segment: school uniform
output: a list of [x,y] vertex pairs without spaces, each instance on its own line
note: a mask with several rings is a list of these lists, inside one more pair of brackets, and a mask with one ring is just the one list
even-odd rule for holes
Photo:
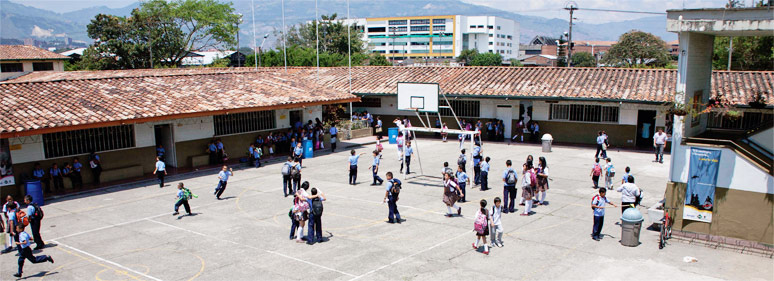
[[466,168],[467,158],[465,154],[461,154],[458,158],[458,166],[462,167],[463,172],[466,172]]
[[287,169],[287,174],[282,174],[283,182],[283,188],[284,196],[286,197],[294,193],[294,188],[293,190],[291,175],[291,171],[293,164],[293,162],[287,162],[283,163],[283,168],[284,170],[286,165]]
[[612,183],[613,177],[611,177],[611,173],[614,169],[614,165],[611,163],[606,163],[605,167],[604,168],[604,173],[605,179],[604,177],[605,183],[605,188],[609,190],[610,189],[612,189],[613,185]]
[[482,159],[481,152],[481,147],[479,146],[475,146],[472,153],[473,158],[474,178],[474,185],[479,185],[481,182],[480,176],[481,172],[480,165],[479,165]]
[[209,164],[212,165],[218,163],[217,158],[217,146],[213,143],[208,145],[209,159]]
[[490,240],[492,244],[498,243],[502,244],[503,229],[501,220],[503,209],[502,204],[500,207],[492,206],[492,211],[490,214],[490,218],[492,222],[491,227],[490,236],[491,234]]
[[606,152],[604,148],[603,150],[603,145],[605,142],[605,137],[601,135],[600,135],[596,138],[597,148],[595,155],[595,158],[599,158],[600,152],[602,153],[602,158],[606,158]]
[[485,161],[481,161],[479,166],[480,166],[481,171],[480,175],[480,179],[481,191],[489,190],[488,185],[488,176],[490,168],[490,167],[489,163]]
[[380,156],[378,155],[374,157],[374,158],[372,166],[373,180],[373,185],[376,185],[377,183],[381,185],[383,183],[383,179],[381,179],[378,175],[378,167],[380,163]]
[[357,166],[360,155],[353,155],[349,157],[349,184],[354,185],[356,184],[357,170]]
[[[593,214],[594,218],[593,223],[592,238],[599,239],[601,238],[601,230],[603,226],[604,222],[605,208],[593,208]],[[595,195],[592,200],[592,205],[600,207],[604,207],[609,202],[606,197],[603,197],[599,195]]]
[[166,151],[165,150],[163,147],[158,147],[160,148],[156,148],[156,153],[159,158],[163,161],[165,156]]
[[330,144],[331,142],[331,152],[334,152],[336,148],[337,136],[338,130],[335,126],[331,126],[330,130],[329,130],[331,137]]
[[294,192],[298,190],[301,180],[301,175],[300,173],[302,169],[302,167],[300,163],[293,163],[291,168],[294,167],[299,171],[299,176],[297,177],[293,177],[292,180],[293,190]]
[[159,188],[163,188],[165,181],[165,164],[163,161],[159,160],[155,163],[156,169],[156,173],[159,183]]
[[303,155],[303,148],[301,147],[296,146],[294,149],[293,153],[295,158],[298,160],[299,164],[302,164]]
[[54,188],[57,192],[64,189],[63,179],[61,171],[59,168],[53,168],[53,167],[49,169],[49,173],[51,177],[53,182]]
[[174,210],[177,214],[181,205],[183,206],[187,214],[190,215],[191,213],[190,207],[188,201],[190,199],[184,190],[186,189],[179,189],[177,193],[177,197],[178,199],[174,206]]
[[397,198],[391,191],[392,188],[395,181],[394,179],[387,181],[386,190],[388,194],[388,199],[387,201],[389,210],[388,219],[389,222],[400,222],[401,220],[400,214],[398,210],[397,203]]
[[18,268],[17,275],[20,276],[23,272],[23,268],[25,259],[35,264],[44,262],[48,261],[53,263],[53,259],[49,256],[45,255],[34,256],[30,247],[31,243],[30,241],[31,239],[30,235],[23,231],[18,234],[18,239],[20,244],[20,252],[18,260]]
[[35,250],[45,248],[45,244],[40,234],[41,220],[35,219],[33,215],[36,211],[34,206],[31,202],[26,208],[25,212],[27,213],[29,222],[30,223],[33,239],[36,245]]
[[49,193],[51,192],[50,186],[50,182],[48,178],[45,178],[45,171],[41,168],[37,169],[33,169],[33,177],[38,180],[42,183],[44,187],[46,192]]
[[506,168],[503,173],[502,179],[505,179],[504,186],[504,192],[503,190],[504,196],[503,205],[506,210],[504,213],[515,212],[515,199],[517,195],[516,183],[511,184],[507,183],[508,174],[511,170],[514,174],[514,178],[518,179],[518,175],[513,168]]
[[252,156],[254,160],[254,166],[257,168],[261,166],[260,158],[261,158],[260,148],[254,148],[252,152]]
[[[405,158],[406,174],[410,174],[410,166],[411,154],[413,154],[413,147],[407,147],[404,149],[405,153]],[[400,170],[402,174],[402,172],[404,163],[401,163],[401,168]]]
[[234,174],[230,171],[220,171],[218,175],[220,179],[218,185],[215,190],[215,194],[217,199],[221,199],[220,198],[222,194],[225,190],[227,185],[228,178]]
[[308,231],[307,236],[307,243],[318,242],[322,242],[322,229],[321,218],[322,214],[317,214],[312,211],[312,205],[313,201],[319,200],[322,204],[323,199],[318,197],[313,199],[307,199],[310,206]]
[[73,188],[81,188],[83,185],[81,172],[82,166],[83,165],[79,162],[72,164],[73,170],[72,169],[71,179],[73,186]]
[[218,163],[223,163],[224,161],[224,147],[223,143],[219,141],[219,142],[216,143],[217,153],[217,159],[216,159]]
[[460,202],[466,202],[466,195],[465,197],[466,191],[466,184],[469,177],[464,171],[462,172],[458,172],[456,173],[457,183],[462,193],[460,196]]
[[102,171],[101,160],[99,156],[95,154],[91,158],[89,162],[90,167],[92,170],[93,182],[97,185],[101,184],[100,183],[100,176]]

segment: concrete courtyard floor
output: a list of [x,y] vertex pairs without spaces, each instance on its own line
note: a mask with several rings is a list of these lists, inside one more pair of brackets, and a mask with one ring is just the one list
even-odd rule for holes
[[[323,217],[323,230],[328,241],[314,245],[300,244],[288,240],[290,199],[282,196],[280,166],[277,162],[259,169],[237,167],[220,202],[211,193],[217,182],[216,170],[200,171],[168,178],[168,185],[161,190],[155,182],[145,181],[57,199],[44,206],[46,214],[41,233],[50,246],[36,253],[51,254],[57,263],[25,264],[24,278],[34,280],[286,280],[290,279],[335,280],[612,280],[705,280],[718,279],[741,280],[774,280],[774,262],[769,258],[681,243],[675,241],[662,250],[657,248],[658,232],[642,229],[639,247],[625,247],[620,244],[619,208],[607,209],[603,241],[591,240],[592,214],[589,202],[595,193],[589,177],[594,151],[589,148],[555,146],[552,153],[542,153],[537,145],[485,144],[484,155],[492,157],[489,192],[468,188],[468,203],[462,204],[463,217],[445,218],[441,182],[437,177],[444,161],[456,163],[458,143],[421,139],[417,147],[426,178],[413,174],[404,183],[398,208],[406,222],[399,224],[386,224],[387,206],[382,203],[384,187],[369,186],[372,145],[356,148],[358,153],[366,152],[359,164],[358,186],[346,185],[349,151],[344,151],[304,160],[303,178],[328,196]],[[492,249],[488,257],[470,247],[474,240],[473,219],[480,199],[487,199],[491,206],[494,196],[502,197],[501,175],[507,158],[519,166],[529,154],[546,157],[551,170],[551,179],[547,205],[534,208],[535,215],[527,217],[510,214],[503,217],[505,247]],[[650,206],[663,197],[669,165],[654,163],[650,153],[610,151],[620,177],[626,165],[632,167],[637,184],[645,190],[644,206]],[[176,185],[181,181],[200,197],[191,201],[194,216],[172,216]],[[17,257],[13,253],[0,255],[0,280],[13,280]],[[385,145],[381,176],[387,171],[397,172],[399,166],[394,145]],[[619,205],[620,193],[608,191],[608,198]],[[414,156],[411,171],[420,173],[420,165]],[[682,262],[685,255],[697,258],[695,263]],[[646,218],[644,226],[650,225],[645,208],[640,208]]]

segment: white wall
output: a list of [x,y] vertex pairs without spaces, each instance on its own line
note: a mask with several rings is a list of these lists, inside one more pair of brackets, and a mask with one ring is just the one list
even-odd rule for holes
[[322,106],[318,105],[319,106],[315,106],[307,107],[303,108],[303,123],[305,124],[310,120],[314,121],[315,123],[315,118],[320,118],[318,119],[322,120]]
[[135,143],[136,147],[147,147],[156,145],[155,140],[155,136],[154,123],[142,123],[134,124],[135,138]]
[[214,122],[212,116],[207,116],[205,117],[195,118],[179,119],[173,120],[172,124],[174,128],[174,134],[175,142],[189,141],[192,140],[212,138],[215,134],[214,129]]
[[[724,148],[720,148],[721,152],[717,182],[717,187],[754,192],[774,194],[774,178],[766,172],[762,170],[752,163],[740,156],[730,149]],[[687,183],[689,174],[690,147],[683,145],[677,145],[675,150],[671,157],[673,166],[671,181],[676,182]],[[707,149],[718,149],[716,148],[704,148]]]
[[25,137],[11,138],[9,139],[9,143],[11,155],[11,159],[13,163],[21,163],[39,161],[45,159],[44,148],[42,139],[42,135],[34,135]]

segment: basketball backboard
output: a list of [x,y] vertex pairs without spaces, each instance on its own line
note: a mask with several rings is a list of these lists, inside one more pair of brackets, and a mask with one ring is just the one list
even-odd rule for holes
[[424,112],[438,112],[439,98],[440,89],[438,83],[421,83],[399,82],[397,86],[398,100],[398,110],[406,110]]

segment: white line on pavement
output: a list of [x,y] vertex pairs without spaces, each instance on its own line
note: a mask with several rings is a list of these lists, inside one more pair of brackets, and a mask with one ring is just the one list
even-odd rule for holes
[[55,240],[51,240],[59,246],[63,246],[80,253],[101,261],[115,266],[144,277],[152,280],[161,281],[161,279],[148,275],[117,263],[100,257],[95,255],[76,248],[62,243]]

